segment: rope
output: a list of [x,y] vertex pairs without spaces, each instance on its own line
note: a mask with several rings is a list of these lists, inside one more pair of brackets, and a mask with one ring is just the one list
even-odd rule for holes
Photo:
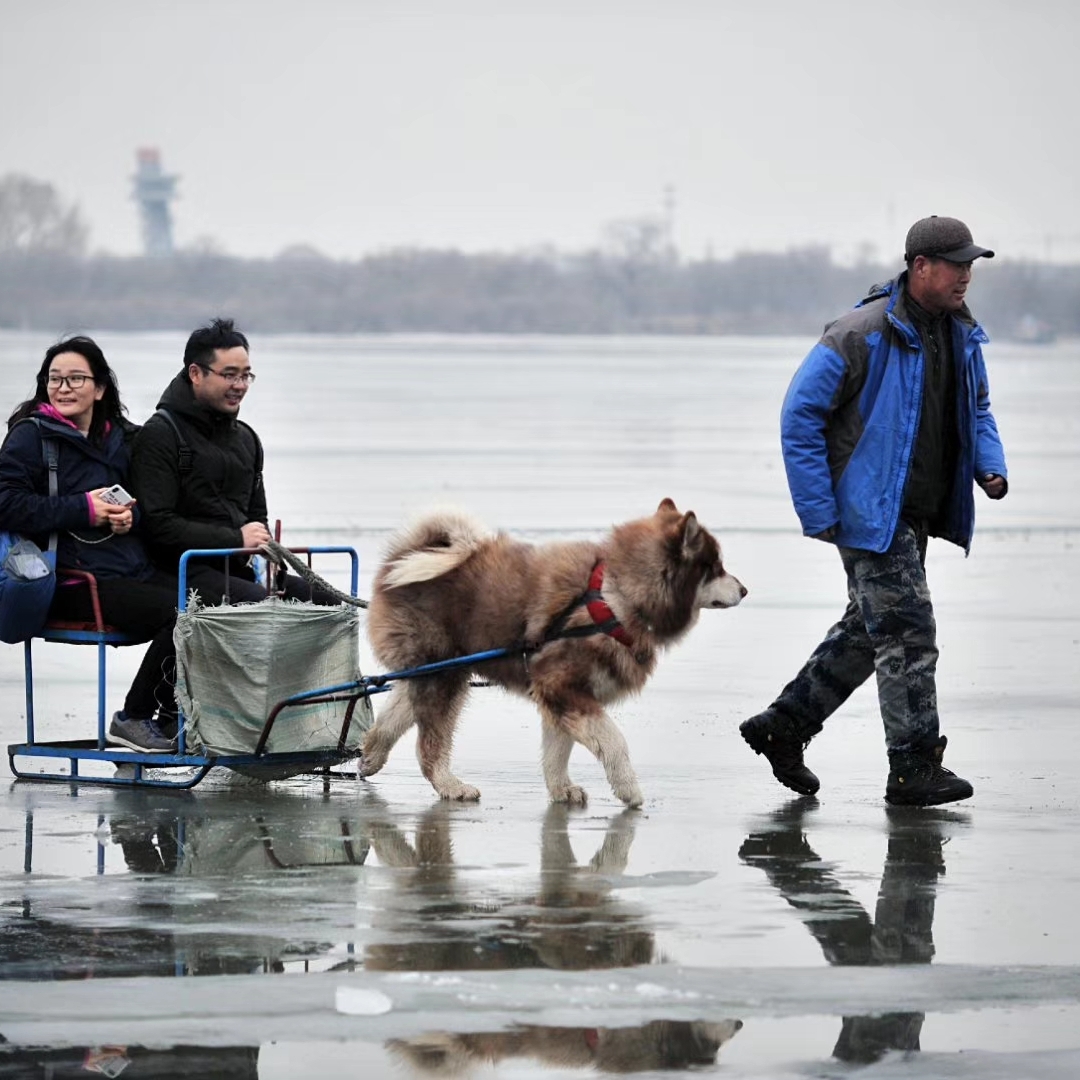
[[[307,563],[292,552],[274,541],[269,541],[261,546],[271,561],[286,563],[311,585],[327,592],[345,603],[366,609],[369,605],[368,601],[343,592],[331,585],[313,571]],[[489,687],[493,685],[490,681],[474,676],[469,685],[474,688]]]
[[311,585],[332,595],[342,602],[360,608],[368,608],[369,604],[367,600],[353,596],[334,587],[317,574],[313,570],[305,561],[286,548],[271,539],[261,546],[271,561],[286,564]]

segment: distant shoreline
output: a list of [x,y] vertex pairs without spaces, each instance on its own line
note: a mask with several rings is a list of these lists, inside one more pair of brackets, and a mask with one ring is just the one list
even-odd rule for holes
[[[738,336],[812,335],[864,296],[871,285],[894,276],[903,266],[834,264],[827,249],[814,247],[784,253],[744,253],[725,260],[682,261],[665,254],[466,254],[453,251],[403,250],[352,261],[335,261],[311,252],[287,253],[272,259],[241,259],[213,253],[183,253],[163,258],[98,256],[72,258],[50,253],[0,253],[0,328],[53,331],[59,328],[140,331],[189,329],[216,314],[230,314],[257,333],[381,333]],[[998,260],[978,268],[971,291],[973,312],[994,338],[1035,344],[1080,335],[1080,266]]]

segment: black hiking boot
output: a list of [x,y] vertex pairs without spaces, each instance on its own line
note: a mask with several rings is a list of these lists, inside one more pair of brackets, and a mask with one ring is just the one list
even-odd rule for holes
[[742,736],[755,753],[764,755],[770,763],[775,778],[783,785],[801,795],[815,795],[821,784],[815,774],[806,767],[803,758],[803,751],[810,739],[801,738],[788,718],[767,711],[743,722],[739,729]]
[[892,805],[917,806],[933,806],[969,798],[973,795],[973,787],[969,782],[959,777],[941,764],[947,740],[943,735],[934,744],[908,752],[890,754],[890,772],[887,782],[885,800]]

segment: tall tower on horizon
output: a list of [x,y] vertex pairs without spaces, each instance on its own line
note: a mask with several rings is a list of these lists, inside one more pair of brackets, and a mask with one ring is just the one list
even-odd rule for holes
[[136,153],[137,171],[133,178],[133,197],[139,206],[141,219],[144,251],[147,256],[169,256],[174,253],[170,204],[176,198],[175,187],[179,177],[172,175],[165,175],[162,171],[160,155],[158,148],[139,148]]
[[677,260],[677,252],[675,238],[675,219],[676,199],[675,186],[669,182],[663,189],[662,208],[662,215],[661,219],[664,232],[663,240],[665,257],[673,261]]

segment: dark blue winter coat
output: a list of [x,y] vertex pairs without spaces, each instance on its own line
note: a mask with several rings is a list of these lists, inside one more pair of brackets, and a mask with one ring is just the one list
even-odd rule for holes
[[[876,288],[860,304],[831,324],[796,372],[784,400],[781,417],[781,443],[790,492],[805,535],[814,536],[834,527],[837,545],[882,552],[889,547],[899,519],[919,425],[923,397],[924,357],[920,336],[911,323],[904,304],[904,273],[896,279]],[[965,307],[950,318],[956,374],[959,450],[948,506],[930,531],[969,550],[974,528],[974,480],[991,472],[1007,478],[1003,449],[991,410],[987,376],[981,348],[988,338]]]
[[[113,424],[100,447],[96,446],[71,426],[45,418],[16,423],[0,448],[0,528],[30,537],[44,550],[53,531],[58,533],[57,566],[88,571],[101,578],[125,577],[145,581],[154,571],[136,531],[116,535],[106,527],[91,527],[87,491],[118,483],[128,486],[130,432]],[[58,495],[50,498],[48,469],[42,450],[42,434],[55,439],[58,447]]]

